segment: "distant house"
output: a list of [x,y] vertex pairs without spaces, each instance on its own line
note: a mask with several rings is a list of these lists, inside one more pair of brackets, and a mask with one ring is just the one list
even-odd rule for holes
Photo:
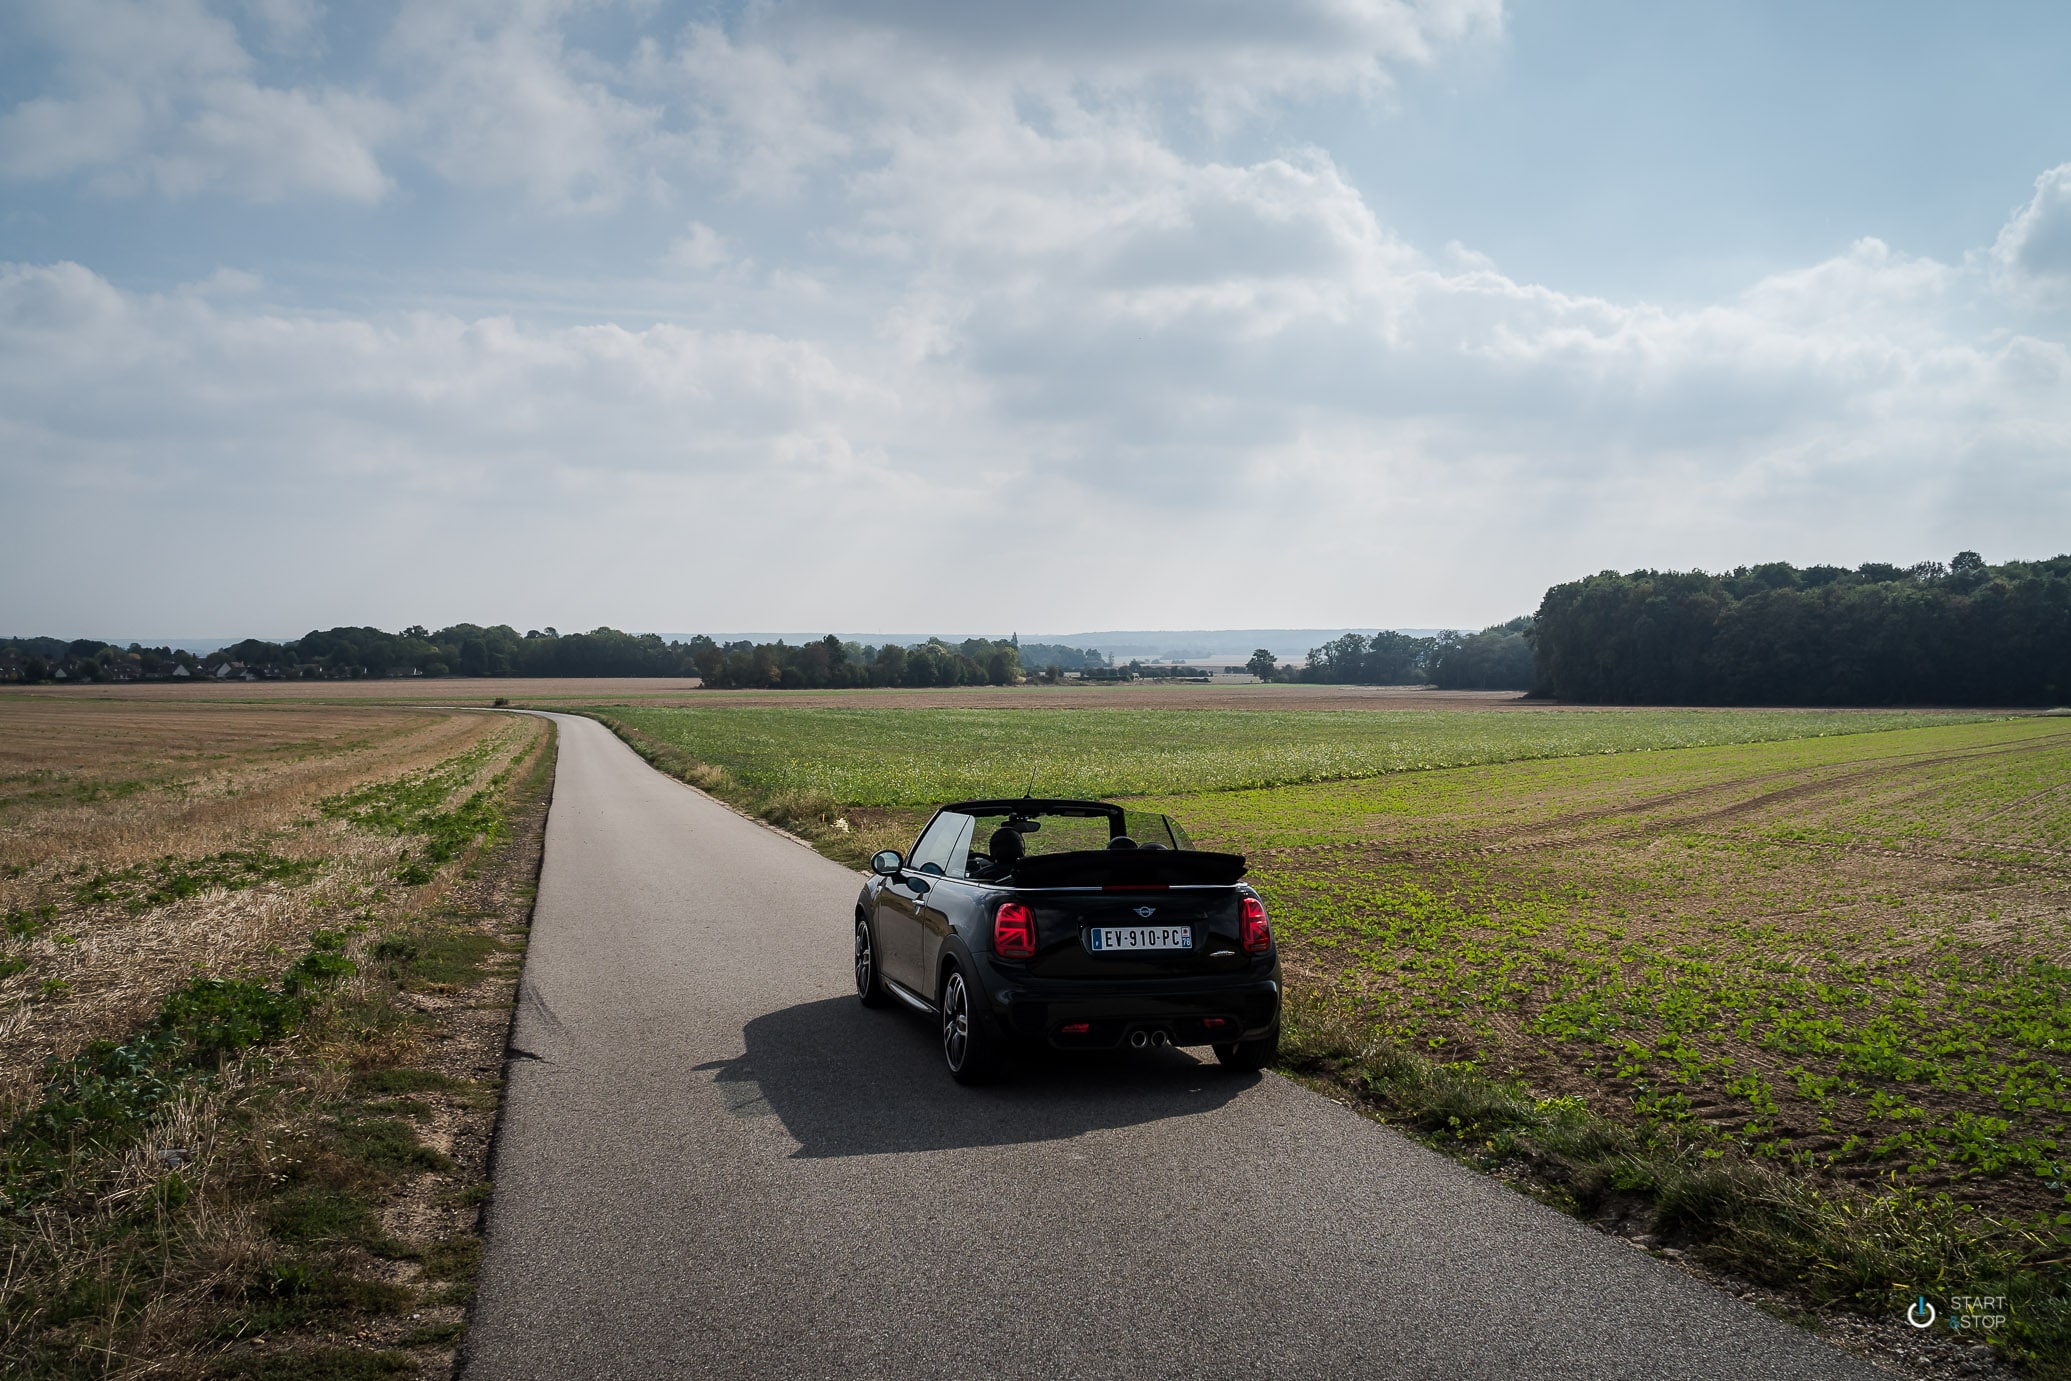
[[173,679],[190,679],[193,675],[185,664],[176,664],[170,674]]

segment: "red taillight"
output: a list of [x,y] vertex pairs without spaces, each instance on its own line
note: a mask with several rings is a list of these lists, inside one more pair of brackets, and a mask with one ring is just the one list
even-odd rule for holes
[[1090,1033],[1090,1022],[1076,1022],[1074,1023],[1066,1023],[1059,1028],[1060,1034],[1067,1035],[1084,1035]]
[[995,916],[994,939],[995,953],[1002,957],[1022,959],[1031,958],[1035,951],[1035,920],[1029,908],[1018,903],[1008,902],[1000,906]]
[[1242,899],[1241,908],[1242,925],[1241,929],[1243,949],[1248,953],[1261,954],[1266,952],[1272,947],[1272,937],[1265,909],[1261,901],[1253,896],[1246,896]]

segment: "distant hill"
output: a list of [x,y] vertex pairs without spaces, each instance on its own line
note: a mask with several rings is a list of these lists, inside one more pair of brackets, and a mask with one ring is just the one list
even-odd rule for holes
[[[1301,661],[1307,651],[1348,633],[1372,634],[1377,627],[1369,625],[1357,628],[1178,630],[1115,630],[1061,633],[1023,632],[1018,635],[1021,644],[1046,644],[1095,649],[1119,663],[1133,659],[1176,661],[1226,660],[1239,665],[1262,646],[1286,661]],[[839,632],[836,637],[861,644],[919,646],[935,638],[954,645],[970,638],[999,639],[1009,635],[1005,631],[983,633]],[[781,641],[794,645],[816,640],[824,635],[763,630],[710,635],[722,643],[744,640],[760,644]],[[1405,628],[1393,630],[1417,637],[1434,636],[1443,630],[1432,628]],[[689,634],[662,634],[667,641],[688,641]]]

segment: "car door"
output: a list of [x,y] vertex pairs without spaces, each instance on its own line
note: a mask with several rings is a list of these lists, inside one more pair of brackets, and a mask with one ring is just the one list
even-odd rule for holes
[[874,935],[880,974],[885,979],[915,989],[914,977],[918,966],[918,912],[923,890],[929,886],[925,878],[911,871],[887,879],[877,892],[874,922]]
[[976,821],[970,816],[957,816],[961,823],[947,841],[943,882],[932,884],[915,911],[917,946],[914,968],[918,982],[908,985],[932,1000],[935,996],[934,987],[943,947],[956,922],[969,908],[976,894],[976,884],[968,880],[968,859]]
[[936,880],[946,874],[951,847],[961,833],[967,836],[972,817],[953,812],[939,812],[917,841],[903,871],[879,889],[875,922],[880,969],[885,977],[932,1001],[931,984],[923,980],[921,966],[923,914]]

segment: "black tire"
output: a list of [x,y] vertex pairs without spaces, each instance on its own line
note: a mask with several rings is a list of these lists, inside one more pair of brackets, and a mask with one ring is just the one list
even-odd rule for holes
[[861,1004],[867,1007],[882,1007],[888,1000],[875,959],[877,952],[874,936],[874,929],[867,917],[859,913],[856,918],[855,933],[855,974],[857,991]]
[[1241,1072],[1256,1072],[1273,1064],[1277,1059],[1280,1035],[1277,1024],[1268,1035],[1254,1040],[1217,1044],[1213,1048],[1219,1062],[1224,1068]]
[[950,1074],[960,1084],[971,1085],[985,1083],[996,1076],[1001,1062],[997,1039],[974,1009],[969,984],[959,968],[952,964],[944,974],[939,1003],[942,1052]]

